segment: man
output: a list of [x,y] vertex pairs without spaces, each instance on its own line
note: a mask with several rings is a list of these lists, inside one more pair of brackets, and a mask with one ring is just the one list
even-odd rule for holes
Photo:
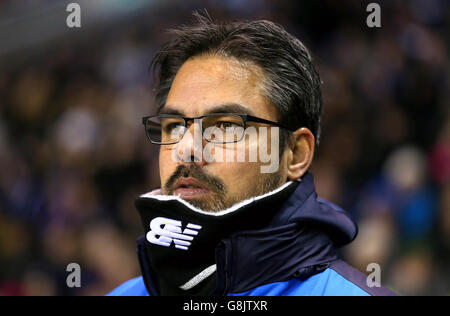
[[138,254],[143,276],[127,281],[109,295],[366,295],[392,293],[384,288],[367,286],[365,276],[339,259],[336,249],[356,238],[357,227],[345,212],[338,207],[317,197],[309,170],[320,133],[321,101],[320,78],[309,53],[303,44],[280,27],[268,21],[237,22],[225,24],[215,23],[208,17],[196,14],[198,24],[174,30],[175,38],[166,44],[154,59],[154,67],[158,70],[159,82],[156,97],[159,107],[158,114],[146,117],[143,121],[149,141],[160,146],[159,165],[162,188],[143,195],[135,201],[147,233],[138,240]]

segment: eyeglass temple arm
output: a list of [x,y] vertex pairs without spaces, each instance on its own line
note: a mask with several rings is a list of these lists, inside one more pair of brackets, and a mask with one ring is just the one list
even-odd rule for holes
[[291,129],[276,122],[271,121],[256,117],[252,116],[247,116],[247,121],[250,121],[259,123],[263,123],[277,126],[278,127],[282,128],[292,131],[295,131]]

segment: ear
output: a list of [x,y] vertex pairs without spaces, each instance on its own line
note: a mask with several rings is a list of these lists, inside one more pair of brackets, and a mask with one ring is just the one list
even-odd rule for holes
[[287,160],[287,176],[290,181],[296,180],[303,176],[305,172],[309,169],[313,159],[315,146],[315,138],[311,131],[307,128],[300,128],[291,135],[289,143],[289,154]]

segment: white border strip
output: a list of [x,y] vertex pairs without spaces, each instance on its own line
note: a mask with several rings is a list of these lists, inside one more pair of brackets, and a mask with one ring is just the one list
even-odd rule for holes
[[183,290],[188,290],[194,287],[211,275],[216,271],[216,264],[215,264],[208,267],[184,284],[179,287]]
[[[198,213],[211,216],[222,216],[230,213],[240,208],[253,202],[271,195],[275,194],[279,192],[294,182],[293,181],[289,181],[285,183],[285,184],[274,190],[265,194],[247,199],[235,204],[229,208],[218,212],[207,212],[200,209],[194,206],[186,201],[182,199],[178,196],[172,195],[152,195],[152,192],[147,193],[140,196],[142,198],[146,198],[155,199],[161,201],[166,201],[175,200],[183,204],[192,210]],[[300,181],[300,179],[296,181]]]

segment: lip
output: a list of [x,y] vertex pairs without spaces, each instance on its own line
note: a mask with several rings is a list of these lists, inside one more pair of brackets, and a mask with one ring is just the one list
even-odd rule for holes
[[191,177],[186,178],[184,177],[179,179],[175,182],[174,191],[175,195],[180,195],[181,198],[192,198],[200,196],[209,193],[210,191],[207,187],[197,180]]

